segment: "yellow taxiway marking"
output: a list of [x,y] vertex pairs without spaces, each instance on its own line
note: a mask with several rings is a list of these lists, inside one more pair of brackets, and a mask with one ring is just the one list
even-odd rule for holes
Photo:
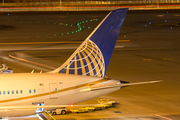
[[175,16],[180,16],[180,15],[172,15]]
[[154,59],[141,59],[145,61],[150,61]]
[[65,43],[81,43],[81,41],[72,41],[74,42],[70,41],[72,42],[29,42],[15,43],[0,43],[0,45],[16,45],[29,44],[57,44],[62,43],[60,44]]
[[128,51],[135,50],[133,51],[137,50],[135,51],[142,50],[171,50],[175,48],[135,48],[133,49],[119,49],[122,50],[126,50]]
[[155,15],[158,17],[164,17],[164,15]]
[[173,60],[173,58],[161,58],[164,60]]
[[[81,43],[84,41],[66,41],[68,42],[63,41],[61,42],[28,42],[14,43],[0,43],[0,45],[22,45],[27,44],[25,45],[36,44],[59,44],[72,43]],[[128,42],[131,40],[117,40],[118,44],[120,42]]]
[[130,42],[130,40],[117,40],[117,42]]

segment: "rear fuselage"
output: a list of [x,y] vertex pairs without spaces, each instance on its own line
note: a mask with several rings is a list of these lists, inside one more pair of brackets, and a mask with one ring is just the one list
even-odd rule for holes
[[[44,73],[23,73],[21,74],[4,74],[0,75],[0,106],[14,106],[21,105],[19,106],[24,106],[51,105],[67,105],[79,103],[108,93],[115,91],[119,89],[119,87],[115,88],[111,88],[103,90],[92,91],[86,92],[80,92],[81,89],[91,87],[95,87],[111,85],[119,84],[121,82],[117,80],[111,80],[95,77],[84,76],[76,75],[58,74]],[[0,117],[7,117],[28,115],[35,114],[36,110],[34,109],[23,109],[19,110],[0,110]],[[52,109],[48,109],[46,110],[50,110]]]

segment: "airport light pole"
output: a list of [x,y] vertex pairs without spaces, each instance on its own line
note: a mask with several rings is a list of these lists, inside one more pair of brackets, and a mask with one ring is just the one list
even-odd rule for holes
[[159,0],[157,0],[157,8],[159,8]]
[[60,10],[61,8],[61,0],[60,1]]

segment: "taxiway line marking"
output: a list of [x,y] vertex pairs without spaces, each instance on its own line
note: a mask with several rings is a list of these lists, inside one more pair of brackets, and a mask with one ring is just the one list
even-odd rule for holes
[[130,42],[130,40],[117,40],[117,42]]
[[82,41],[75,41],[77,42],[73,41],[75,42],[29,42],[15,43],[0,43],[0,45],[16,45],[29,44],[57,44],[62,43],[60,44],[65,43],[80,43]]
[[168,120],[174,120],[169,118],[168,118],[157,114],[155,114],[155,116]]
[[173,58],[161,58],[164,60],[173,60]]
[[173,50],[175,48],[135,48],[133,49],[120,49],[123,50],[129,51],[134,50]]
[[143,59],[141,60],[148,61],[152,61],[154,59]]
[[[30,44],[28,45],[33,44],[59,44],[72,43],[81,43],[84,41],[70,41],[68,42],[28,42],[14,43],[0,43],[0,45],[20,45],[24,44],[22,45],[27,44],[27,45]],[[117,43],[122,42],[128,42],[131,40],[117,40]]]

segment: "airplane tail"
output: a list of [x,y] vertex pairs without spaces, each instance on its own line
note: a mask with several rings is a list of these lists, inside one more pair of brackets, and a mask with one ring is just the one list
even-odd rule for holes
[[123,23],[128,10],[128,8],[122,8],[124,9],[120,9],[114,10],[107,15],[96,28],[85,40],[77,49],[68,59],[65,63],[55,70],[49,73],[62,73],[78,75],[82,75],[100,77],[104,77],[112,54],[118,37]]

